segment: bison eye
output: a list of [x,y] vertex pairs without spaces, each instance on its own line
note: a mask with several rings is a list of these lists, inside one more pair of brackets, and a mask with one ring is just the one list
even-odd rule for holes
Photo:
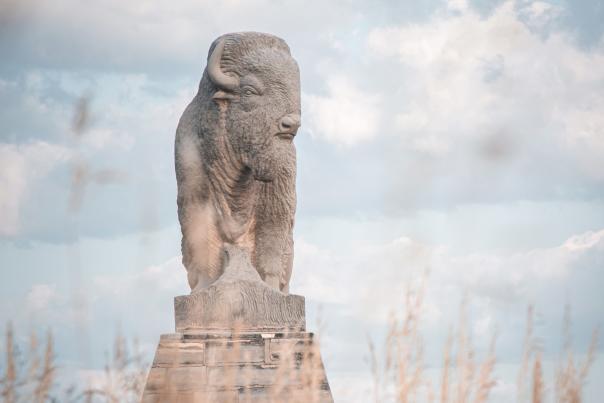
[[248,96],[255,95],[259,95],[259,93],[254,87],[250,86],[244,86],[242,90],[243,95]]

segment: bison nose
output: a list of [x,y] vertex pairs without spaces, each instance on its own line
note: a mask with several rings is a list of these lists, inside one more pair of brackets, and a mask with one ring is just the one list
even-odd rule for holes
[[279,123],[279,127],[280,133],[287,134],[295,135],[297,133],[297,129],[299,128],[301,123],[299,114],[287,114],[280,119]]

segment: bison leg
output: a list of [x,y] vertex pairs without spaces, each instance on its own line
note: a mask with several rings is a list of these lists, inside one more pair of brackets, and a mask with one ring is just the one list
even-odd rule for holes
[[178,189],[178,215],[181,226],[183,263],[188,273],[188,280],[190,287],[194,291],[204,287],[219,277],[221,268],[221,244],[214,221],[214,215],[207,197],[209,193],[207,181],[202,162],[202,153],[199,135],[199,118],[200,109],[199,102],[197,96],[188,106],[180,119],[176,134],[175,147],[175,166]]
[[293,225],[295,209],[295,190],[293,181],[286,181],[282,180],[263,184],[256,212],[255,243],[254,250],[254,265],[265,282],[272,287],[286,293],[289,291],[289,283],[291,275],[293,260]]
[[217,279],[221,275],[222,267],[221,254],[222,242],[215,228],[213,221],[212,209],[208,206],[198,205],[188,205],[181,208],[182,212],[180,218],[183,237],[182,242],[183,263],[188,273],[188,278],[189,284],[193,292],[206,287]]

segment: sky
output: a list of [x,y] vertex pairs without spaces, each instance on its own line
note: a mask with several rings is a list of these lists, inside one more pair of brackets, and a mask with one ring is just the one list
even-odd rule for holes
[[[336,402],[365,402],[371,395],[368,338],[380,345],[391,313],[401,311],[405,289],[426,278],[422,331],[428,371],[438,371],[448,331],[456,324],[463,299],[477,353],[484,352],[493,334],[497,334],[497,380],[491,401],[508,402],[514,399],[517,366],[521,358],[527,306],[535,305],[537,334],[550,385],[561,350],[564,307],[570,307],[574,349],[579,357],[587,351],[591,335],[604,319],[604,26],[604,5],[598,1],[463,0],[435,1],[286,0],[162,1],[1,0],[0,9],[0,327],[12,321],[22,342],[30,330],[53,329],[62,366],[86,372],[101,369],[116,333],[138,339],[150,362],[160,334],[173,332],[173,297],[190,292],[180,260],[180,232],[177,219],[173,145],[177,120],[196,92],[211,41],[225,32],[263,31],[285,38],[301,69],[302,126],[296,138],[298,165],[294,268],[290,292],[305,296],[309,330],[320,332],[323,358]],[[586,389],[586,401],[595,402],[604,392],[604,352],[600,346]]]

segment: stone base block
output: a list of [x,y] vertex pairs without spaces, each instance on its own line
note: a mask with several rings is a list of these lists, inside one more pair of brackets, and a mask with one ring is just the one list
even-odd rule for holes
[[176,332],[185,332],[197,330],[210,331],[227,331],[234,328],[239,331],[274,332],[281,330],[294,331],[305,331],[305,298],[297,295],[285,295],[268,287],[263,282],[239,281],[227,288],[220,281],[205,290],[190,295],[174,297]]
[[275,332],[292,331],[301,332],[305,331],[305,305],[304,296],[288,295],[266,284],[251,264],[248,251],[232,245],[225,245],[224,250],[224,272],[220,278],[206,288],[195,290],[189,295],[175,297],[174,301],[175,313],[176,331],[181,333],[193,331],[227,331],[235,328],[238,332]]
[[149,373],[141,403],[193,403],[226,402],[233,403],[252,402],[273,403],[282,402],[327,403],[333,400],[317,344],[313,339],[313,334],[304,332],[288,333],[257,333],[206,332],[202,333],[179,333],[161,336],[152,367]]

